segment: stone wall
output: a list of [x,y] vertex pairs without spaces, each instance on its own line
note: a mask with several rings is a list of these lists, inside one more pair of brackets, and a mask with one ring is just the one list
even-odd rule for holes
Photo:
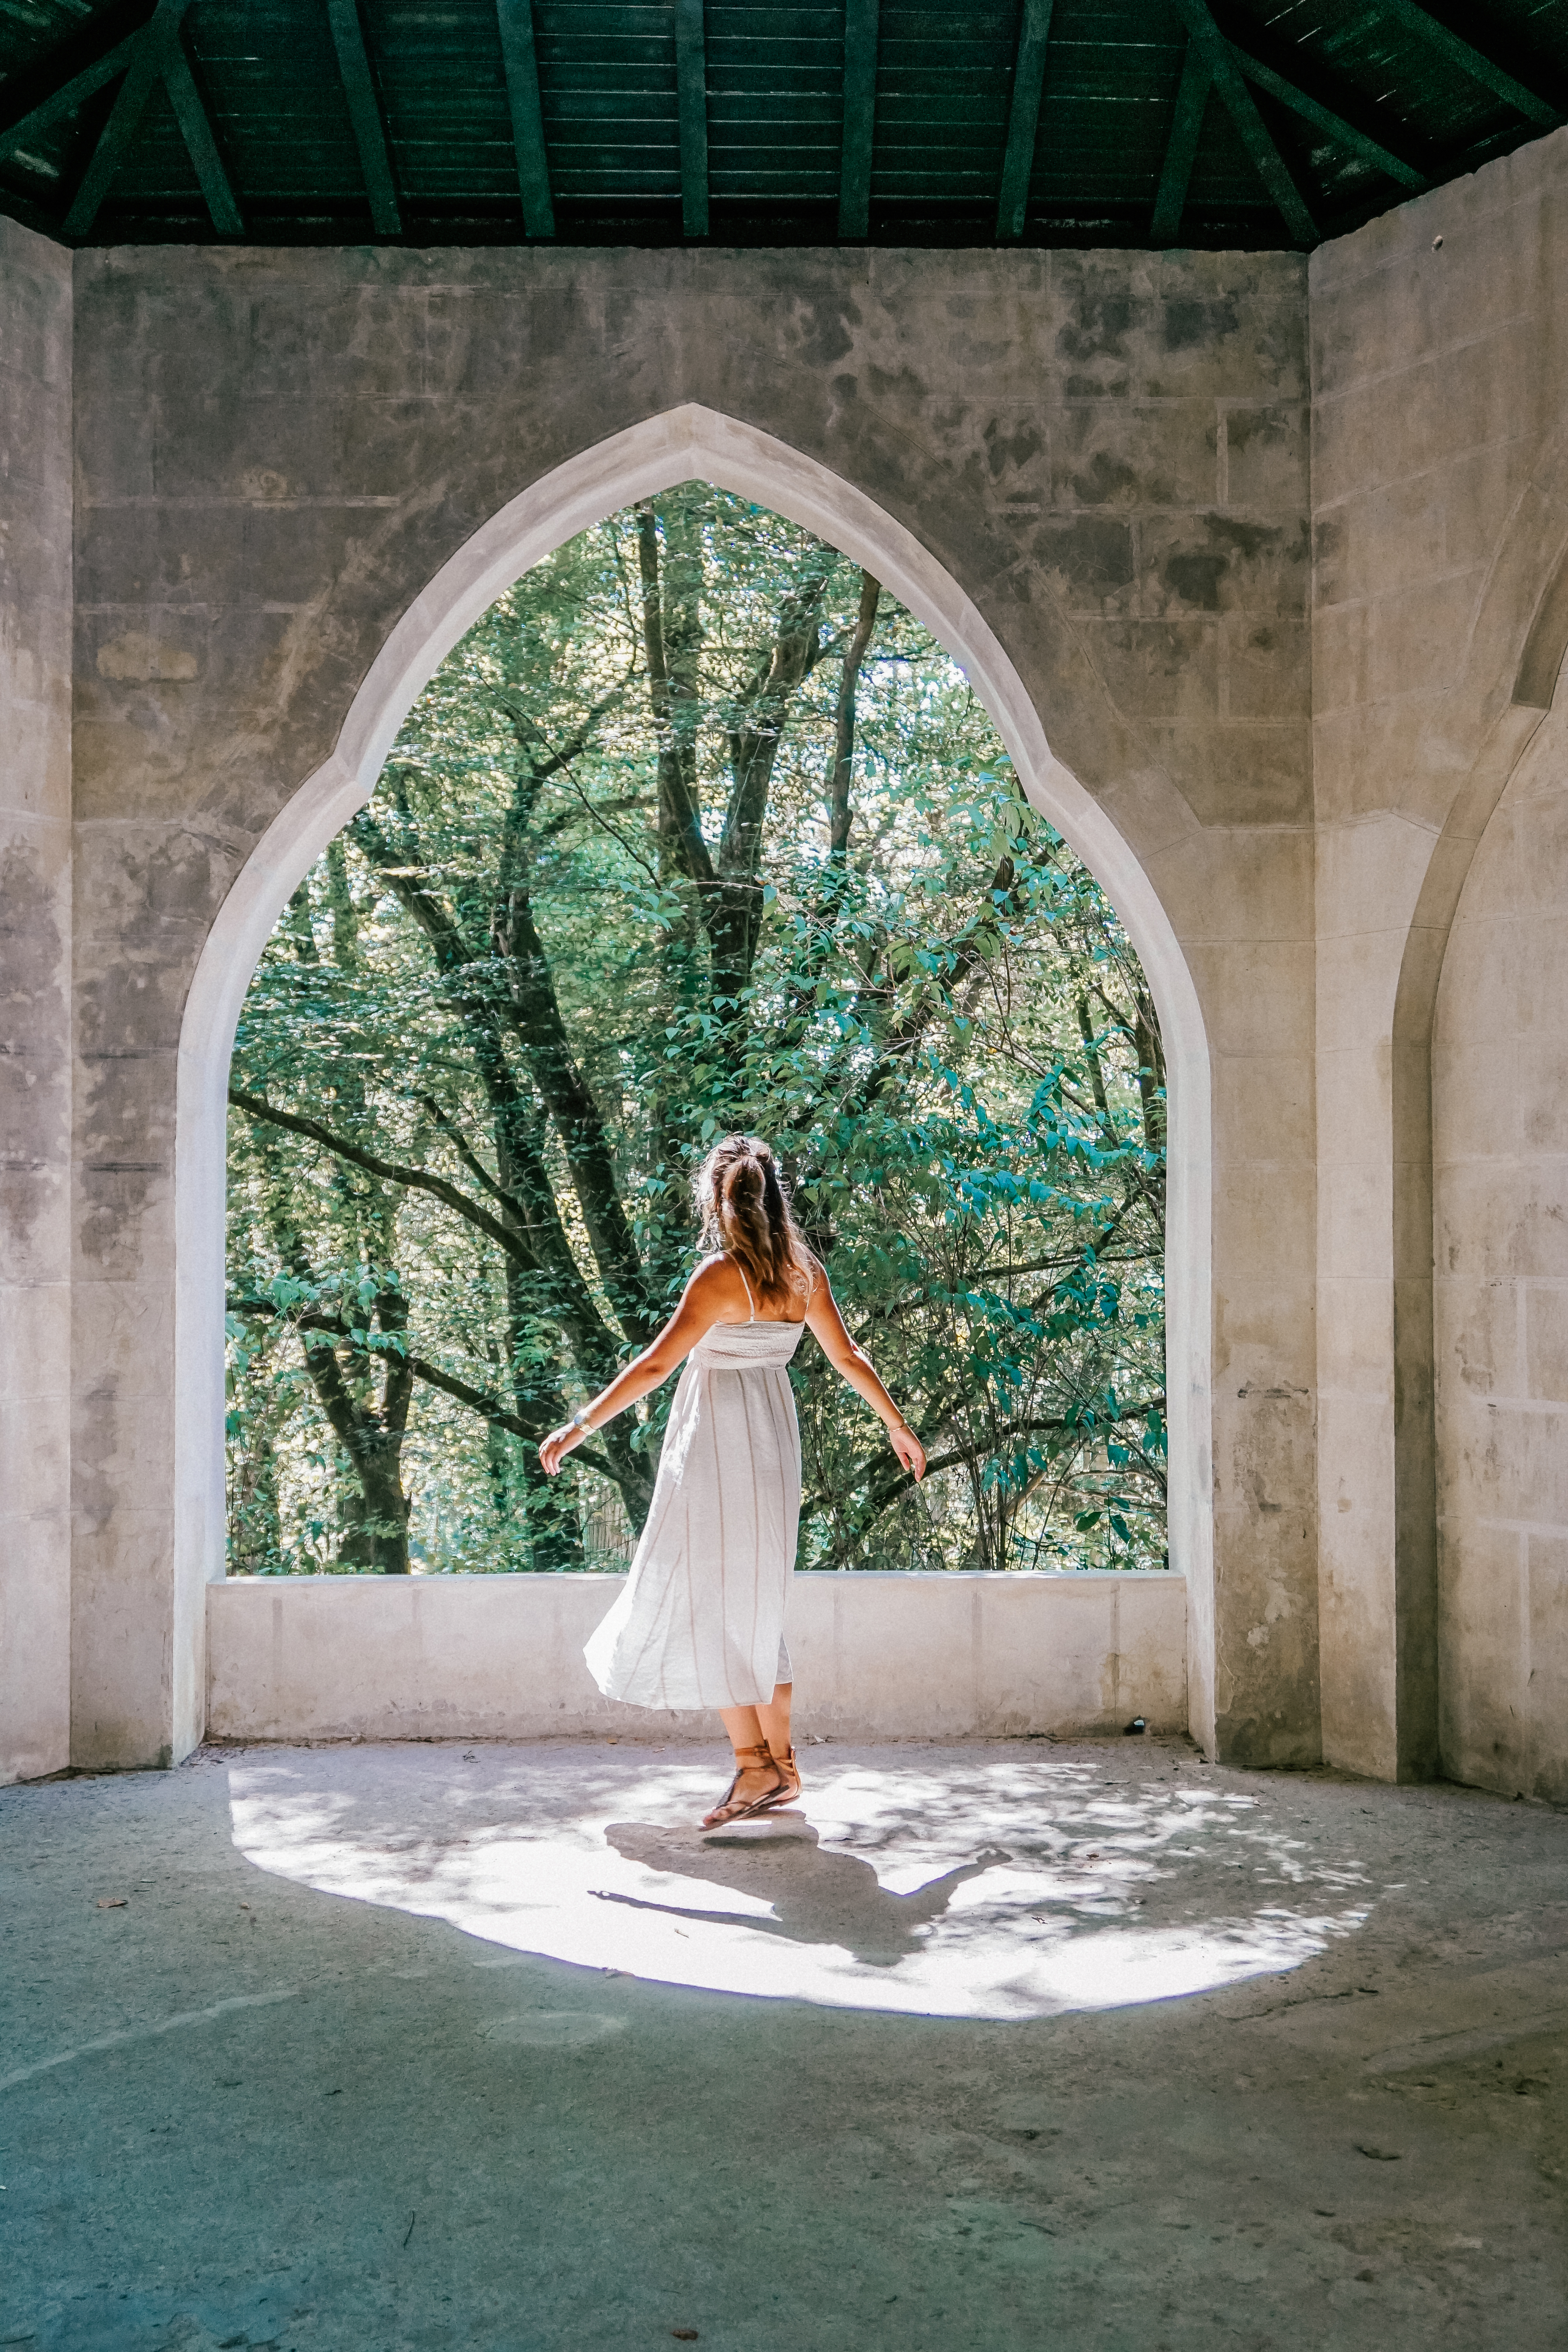
[[[651,1711],[604,1699],[588,1674],[582,1647],[623,1586],[620,1577],[577,1576],[378,1579],[232,1579],[208,1587],[208,1736],[227,1740],[514,1738],[597,1733],[628,1738],[722,1740],[718,1714]],[[1184,1581],[1174,1575],[886,1574],[797,1574],[789,1605],[787,1633],[798,1696],[795,1735],[860,1740],[1121,1735],[1138,1715],[1152,1732],[1181,1732],[1187,1721]]]
[[[1568,635],[1568,133],[1557,133],[1300,260],[1281,255],[118,249],[65,257],[17,229],[0,229],[7,539],[0,572],[0,641],[16,755],[5,772],[8,986],[5,1391],[25,1466],[5,1562],[6,1771],[62,1761],[63,1609],[72,1596],[73,1760],[144,1765],[184,1753],[204,1722],[204,1576],[218,1564],[215,1494],[196,1497],[196,1587],[176,1562],[176,1262],[195,1293],[217,1279],[175,1214],[177,1066],[194,977],[219,910],[288,890],[286,826],[323,772],[352,800],[360,757],[333,753],[359,689],[420,619],[428,588],[510,508],[648,420],[702,410],[828,478],[911,543],[1001,656],[1196,991],[1211,1080],[1213,1214],[1178,1250],[1212,1249],[1212,1407],[1187,1464],[1214,1505],[1214,1576],[1191,1591],[1194,1729],[1237,1761],[1331,1761],[1387,1778],[1448,1770],[1560,1791],[1560,1587],[1551,1239],[1568,1212],[1553,1141],[1568,1077],[1539,1040],[1556,1014],[1553,689]],[[74,1243],[74,1551],[68,1575],[60,1378],[68,1203]],[[75,722],[61,695],[61,629],[71,586],[65,435],[75,331]],[[74,1173],[66,1186],[63,957],[74,938]],[[1510,1039],[1520,1108],[1505,1141],[1493,1118],[1491,1038]],[[66,758],[74,722],[74,913],[64,907]],[[1439,1283],[1433,1281],[1434,1019],[1436,1044]],[[1519,915],[1501,958],[1499,893]]]
[[1442,1639],[1440,1667],[1443,1763],[1452,1778],[1568,1801],[1568,716],[1560,704],[1521,760],[1479,845],[1460,898],[1438,988],[1433,1071],[1436,1142],[1438,1519]]
[[237,251],[165,248],[82,253],[77,265],[79,1026],[100,1057],[82,1068],[78,1143],[86,1296],[78,1428],[95,1465],[76,1564],[78,1759],[153,1762],[200,1731],[199,1613],[172,1582],[174,1126],[181,1011],[212,918],[265,829],[331,751],[356,689],[399,618],[468,538],[553,468],[647,419],[697,402],[814,458],[923,544],[1000,639],[1061,759],[1098,802],[1159,894],[1198,990],[1214,1066],[1215,1423],[1194,1441],[1215,1465],[1216,1548],[1203,1736],[1253,1761],[1305,1761],[1318,1752],[1312,1454],[1311,866],[1307,661],[1307,394],[1302,264],[1288,256]]
[[40,1776],[68,1763],[70,1530],[70,1057],[71,257],[45,239],[0,219],[0,1780]]
[[[1568,595],[1552,589],[1568,547],[1568,474],[1563,440],[1568,373],[1568,134],[1559,132],[1321,248],[1311,258],[1314,558],[1314,780],[1317,828],[1317,1083],[1320,1159],[1318,1433],[1323,1743],[1329,1761],[1384,1777],[1423,1777],[1439,1766],[1439,1624],[1433,1384],[1430,1053],[1433,1010],[1453,911],[1477,841],[1542,711],[1568,635]],[[1558,1085],[1544,1069],[1520,1071],[1524,1087]]]

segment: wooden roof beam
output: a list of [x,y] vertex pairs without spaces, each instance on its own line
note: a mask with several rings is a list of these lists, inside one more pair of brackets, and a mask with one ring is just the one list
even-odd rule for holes
[[844,58],[843,130],[838,231],[840,239],[863,239],[868,235],[869,194],[874,144],[877,71],[879,38],[879,0],[846,0]]
[[529,237],[549,238],[556,235],[544,135],[531,0],[497,0],[500,34],[521,189],[525,233]]
[[1374,0],[1374,12],[1429,43],[1470,77],[1542,127],[1556,127],[1563,119],[1559,110],[1518,80],[1412,0]]
[[[240,214],[185,55],[179,43],[179,26],[191,0],[159,0],[144,26],[132,37],[135,50],[99,140],[61,226],[61,236],[86,237],[127,153],[156,81],[166,85],[215,226],[225,236],[246,236]],[[195,106],[195,116],[185,100],[185,89]]]
[[1231,45],[1231,54],[1242,77],[1314,126],[1333,142],[1412,191],[1423,191],[1430,184],[1424,174],[1269,68]]
[[1213,80],[1211,67],[1197,43],[1189,39],[1172,120],[1151,228],[1152,242],[1159,247],[1176,243]]
[[163,77],[214,226],[220,236],[241,237],[246,233],[240,209],[220,152],[208,111],[186,55],[179,24],[170,24],[162,30],[160,64]]
[[124,37],[0,134],[0,161],[16,150],[31,133],[67,115],[121,72],[126,79],[63,226],[68,235],[87,235],[125,154],[155,81],[163,79],[214,224],[220,236],[244,236],[244,222],[204,102],[183,44],[181,22],[188,0],[163,0],[140,30]]
[[[25,85],[35,91],[43,87],[45,95],[32,98],[0,131],[0,161],[5,161],[34,137],[74,111],[91,96],[127,70],[139,47],[144,26],[123,37],[63,82],[50,88],[36,75],[26,77]],[[79,56],[79,46],[72,43],[71,51]]]
[[709,231],[709,185],[704,0],[675,0],[675,20],[683,236],[689,238],[707,237]]
[[1023,235],[1043,99],[1053,0],[1024,0],[994,235],[999,242],[1017,241]]
[[389,148],[356,0],[328,0],[329,22],[376,235],[392,237],[402,234],[403,225],[393,175]]
[[1228,43],[1222,37],[1205,0],[1173,0],[1187,24],[1192,45],[1201,51],[1217,90],[1267,190],[1299,245],[1310,246],[1318,241],[1317,226],[1239,73]]
[[62,233],[68,237],[84,237],[89,233],[109,187],[122,163],[153,89],[162,73],[162,34],[166,26],[176,29],[190,0],[158,0],[158,6],[142,33],[134,37],[134,54],[62,226]]

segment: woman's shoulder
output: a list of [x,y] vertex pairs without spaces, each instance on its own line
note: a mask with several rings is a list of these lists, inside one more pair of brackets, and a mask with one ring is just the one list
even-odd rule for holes
[[689,1280],[685,1296],[689,1307],[710,1321],[746,1320],[752,1309],[742,1276],[731,1256],[719,1252],[702,1259]]
[[722,1298],[733,1294],[738,1296],[742,1288],[742,1279],[732,1259],[725,1253],[716,1253],[704,1257],[699,1264],[689,1280],[688,1290],[700,1296]]

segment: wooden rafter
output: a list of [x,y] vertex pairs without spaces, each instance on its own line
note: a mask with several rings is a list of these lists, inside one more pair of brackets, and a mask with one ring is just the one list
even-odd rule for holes
[[1242,79],[1227,42],[1220,33],[1205,0],[1175,0],[1175,5],[1187,24],[1191,44],[1201,52],[1215,88],[1265,187],[1299,245],[1315,245],[1318,234],[1315,223]]
[[[1114,11],[1092,43],[1094,109],[1066,104],[1083,184],[1064,185],[1068,155],[1051,156],[1051,215],[1067,236],[1149,200],[1147,153],[1118,128],[1144,108],[1150,42],[1182,29],[1187,48],[1144,239],[1155,246],[1238,233],[1231,207],[1193,209],[1195,161],[1218,127],[1206,104],[1213,91],[1226,110],[1226,147],[1242,146],[1276,210],[1255,207],[1243,235],[1266,243],[1314,244],[1318,215],[1342,227],[1568,119],[1568,74],[1552,64],[1564,0],[1532,0],[1515,41],[1502,13],[1446,0],[1354,0],[1355,37],[1335,44],[1347,0],[1300,0],[1259,12],[1233,0],[1152,0],[1147,10]],[[135,222],[120,201],[164,86],[217,235],[246,236],[229,138],[261,141],[296,64],[264,9],[240,79],[224,81],[219,118],[208,25],[250,29],[246,0],[37,0],[78,27],[0,82],[0,208],[70,242],[131,234],[201,237],[177,178],[138,185]],[[485,91],[501,51],[521,206],[502,205],[502,236],[552,237],[563,201],[579,216],[634,217],[658,241],[710,235],[711,194],[704,0],[673,0],[643,15],[674,34],[675,92],[666,88],[663,131],[649,142],[644,107],[595,29],[627,12],[590,10],[594,28],[536,13],[538,0],[491,0],[441,17],[450,68],[421,101],[421,138],[438,139],[447,161],[436,213],[493,200]],[[977,104],[965,30],[940,9],[900,21],[898,58],[881,42],[882,0],[836,0],[829,25],[842,27],[843,109],[837,209],[841,239],[868,238],[874,161],[913,222],[927,198],[958,202],[966,233],[1011,246],[1028,231],[1035,161],[1055,139],[1057,84],[1069,69],[1066,23],[1048,0],[1011,0],[1002,53],[986,47],[982,79],[1003,104]],[[330,29],[337,69],[299,83],[290,100],[301,179],[285,204],[281,233],[326,234],[338,197],[335,155],[347,113],[377,235],[407,233],[390,142],[405,75],[417,74],[420,50],[395,10],[383,45],[381,0],[305,0],[316,38]],[[754,115],[725,157],[724,191],[748,200],[743,237],[810,235],[820,194],[820,58],[784,37],[766,75],[746,68]],[[547,151],[542,101],[545,23],[567,87],[588,99]],[[669,205],[673,102],[679,117],[679,219]],[[891,92],[921,91],[914,112]],[[898,233],[879,209],[875,234]],[[1084,62],[1079,27],[1071,71]]]
[[67,236],[83,236],[89,231],[110,184],[123,162],[154,85],[161,79],[166,88],[214,226],[221,236],[244,236],[243,219],[205,104],[183,46],[181,25],[190,0],[160,0],[144,27],[74,79],[27,120],[70,110],[64,101],[74,93],[73,104],[89,93],[84,83],[101,88],[112,76],[111,58],[124,58],[124,79],[62,226]]
[[1313,125],[1341,148],[1352,152],[1412,191],[1423,190],[1429,184],[1425,175],[1372,138],[1268,67],[1232,46],[1231,54],[1242,77]]
[[220,236],[243,236],[244,224],[236,194],[223,162],[208,112],[187,57],[178,24],[163,29],[160,62],[163,78],[214,225]]
[[543,124],[531,0],[498,0],[498,17],[526,234],[530,237],[553,237],[555,226]]
[[709,180],[704,0],[675,0],[675,19],[683,234],[689,238],[706,237],[709,233]]
[[1015,241],[1023,236],[1043,97],[1053,0],[1024,0],[999,196],[995,236],[1000,242]]
[[328,0],[329,22],[376,235],[386,236],[401,235],[403,226],[395,184],[386,134],[356,0]]
[[1151,229],[1152,243],[1167,247],[1177,240],[1213,79],[1208,60],[1197,43],[1189,39],[1171,124]]
[[[21,112],[14,114],[0,131],[0,161],[5,160],[32,139],[74,111],[89,99],[127,70],[140,44],[144,27],[140,27],[113,43],[97,58],[81,66],[62,83],[51,88],[45,85],[45,95],[25,100]],[[34,90],[41,86],[31,75],[27,80]]]
[[1374,12],[1429,43],[1474,79],[1508,102],[1529,120],[1546,127],[1556,127],[1562,120],[1559,110],[1412,0],[1375,0]]
[[879,0],[846,0],[844,55],[843,132],[838,231],[841,239],[863,239],[868,234],[870,185],[875,129],[876,83],[879,37]]
[[160,71],[160,45],[157,36],[165,22],[177,26],[189,0],[160,0],[153,16],[135,43],[134,53],[86,171],[62,226],[67,237],[85,236],[91,227],[103,199],[124,158]]

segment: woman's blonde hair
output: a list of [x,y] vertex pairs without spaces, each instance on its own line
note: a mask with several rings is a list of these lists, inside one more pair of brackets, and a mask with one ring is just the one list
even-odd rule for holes
[[759,1293],[773,1296],[801,1287],[810,1276],[811,1257],[792,1213],[786,1190],[770,1146],[761,1139],[736,1132],[715,1144],[696,1173],[694,1192],[705,1248],[730,1254]]

